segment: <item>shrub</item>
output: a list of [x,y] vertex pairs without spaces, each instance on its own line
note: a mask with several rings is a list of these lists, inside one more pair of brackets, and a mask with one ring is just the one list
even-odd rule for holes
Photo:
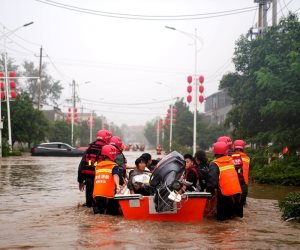
[[282,215],[283,218],[286,219],[295,218],[299,223],[300,221],[300,193],[299,191],[297,192],[293,192],[288,194],[283,200],[279,202],[279,206],[283,214]]

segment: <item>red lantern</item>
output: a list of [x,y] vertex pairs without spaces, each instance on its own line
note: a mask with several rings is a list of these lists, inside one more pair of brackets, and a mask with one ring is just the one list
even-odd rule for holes
[[77,113],[77,108],[74,108],[74,112]]
[[0,88],[3,92],[4,88],[4,82],[0,82]]
[[5,93],[1,91],[1,100],[4,100],[5,98]]
[[0,79],[4,77],[4,72],[0,71]]
[[193,96],[189,95],[187,97],[187,102],[190,103],[191,103],[192,99],[192,97]]
[[199,87],[199,92],[202,93],[204,92],[204,87],[205,86],[201,85]]
[[199,97],[199,102],[202,103],[203,103],[204,99],[204,97],[205,96],[201,95]]
[[187,80],[189,84],[192,83],[192,76],[188,76],[187,79]]
[[190,93],[192,92],[192,86],[190,85],[188,86],[187,87],[187,92]]
[[13,89],[17,88],[16,87],[16,82],[12,81],[10,83],[10,87]]
[[170,107],[167,111],[168,114],[172,113],[171,112]]
[[69,123],[71,123],[71,118],[68,118],[67,121]]
[[10,78],[14,78],[15,76],[15,72],[11,71],[10,73],[9,71],[9,76]]
[[166,117],[168,118],[166,119],[170,119],[170,113],[168,113]]
[[11,91],[11,97],[12,99],[16,99],[17,93],[15,91]]
[[175,108],[173,108],[173,113],[176,114],[177,113],[177,109]]
[[204,81],[204,76],[202,75],[200,75],[199,80],[200,83],[203,83]]
[[71,112],[71,108],[69,106],[68,111],[69,112]]

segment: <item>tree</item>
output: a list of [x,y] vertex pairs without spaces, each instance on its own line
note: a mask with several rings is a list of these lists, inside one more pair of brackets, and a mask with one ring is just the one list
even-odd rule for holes
[[227,124],[233,124],[235,135],[249,140],[253,142],[264,144],[268,142],[272,142],[281,147],[288,145],[290,149],[295,149],[300,147],[300,103],[299,99],[300,91],[300,24],[296,15],[290,13],[288,17],[282,19],[277,26],[271,28],[262,35],[254,40],[248,40],[244,35],[239,39],[236,45],[233,61],[235,65],[236,72],[225,75],[221,81],[220,88],[226,88],[233,99],[234,106],[227,119]]
[[[49,129],[49,123],[42,112],[34,109],[31,101],[29,97],[26,93],[21,93],[23,94],[18,95],[15,101],[11,103],[11,118],[12,140],[13,145],[16,141],[21,142],[27,142],[30,148],[32,143],[38,143],[42,141],[46,138],[47,133]],[[3,137],[8,138],[7,123],[7,110],[5,105],[3,111],[4,118],[4,122]]]
[[[174,108],[177,108],[176,122],[173,126],[172,143],[172,150],[185,151],[192,151],[193,139],[193,113],[189,109],[188,105],[182,99],[175,101]],[[198,149],[208,149],[216,140],[219,136],[225,134],[225,130],[223,124],[219,125],[214,125],[209,123],[205,115],[197,113],[197,145]],[[154,146],[156,142],[156,133],[157,118],[147,123],[145,127],[145,135],[148,141]],[[170,125],[164,127],[164,140],[162,143],[165,150],[169,150],[170,130]]]
[[[47,72],[46,64],[42,64],[41,79],[41,93],[40,99],[42,103],[49,102],[53,104],[57,105],[57,100],[59,100],[63,87],[61,86],[60,81],[54,81],[53,79]],[[38,102],[39,88],[37,79],[29,79],[25,81],[28,84],[26,84],[23,90],[27,92],[30,96],[32,100]],[[24,66],[24,75],[28,77],[33,76],[39,76],[39,69],[35,67],[34,62],[24,61],[23,68]]]
[[71,144],[71,128],[70,124],[65,121],[54,121],[51,125],[51,127],[49,135],[49,140],[52,141],[64,142],[70,144]]
[[154,119],[154,120],[147,122],[144,129],[144,134],[149,143],[153,146],[156,145],[156,125],[157,119]]

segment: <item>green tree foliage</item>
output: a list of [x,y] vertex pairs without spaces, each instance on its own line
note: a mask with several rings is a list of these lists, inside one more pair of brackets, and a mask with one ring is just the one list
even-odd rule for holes
[[[60,97],[63,88],[60,83],[60,81],[54,81],[53,79],[47,72],[46,64],[42,64],[41,83],[41,102],[47,103],[51,103],[57,105],[57,101]],[[27,92],[30,96],[33,101],[37,101],[38,99],[39,91],[39,87],[37,79],[30,79],[26,80],[26,84],[23,90]],[[34,63],[33,62],[25,61],[23,65],[24,69],[24,75],[28,77],[33,76],[39,76],[39,68],[35,67]]]
[[[14,102],[10,102],[11,116],[12,142],[14,144],[16,141],[21,142],[27,142],[30,148],[32,143],[38,143],[42,141],[46,138],[47,133],[49,129],[49,123],[42,112],[34,109],[30,97],[25,93],[21,93],[23,94],[18,95]],[[6,105],[3,106],[4,125],[3,132],[3,137],[8,138],[7,116],[7,112]]]
[[[176,117],[176,122],[173,126],[172,143],[172,150],[176,150],[182,152],[187,153],[187,152],[191,153],[192,149],[193,141],[193,113],[189,109],[188,105],[181,99],[177,100],[174,106],[177,110]],[[224,134],[224,125],[218,125],[210,124],[204,114],[197,113],[197,149],[208,149],[216,140],[219,136]],[[145,127],[145,135],[150,144],[155,145],[156,143],[156,131],[157,118],[155,120],[148,122]],[[164,126],[164,141],[162,142],[163,148],[167,151],[169,150],[170,130],[170,126]],[[161,135],[160,137],[160,142],[161,141]]]
[[225,75],[221,81],[220,88],[226,88],[233,99],[234,106],[227,119],[227,125],[231,124],[234,128],[233,132],[235,136],[247,139],[264,145],[268,142],[272,142],[283,147],[286,145],[292,150],[300,147],[300,67],[300,24],[296,15],[290,14],[289,16],[281,20],[278,26],[272,27],[262,35],[253,40],[248,40],[244,35],[237,41],[233,61],[235,65],[236,72]]
[[51,127],[49,135],[49,141],[56,142],[62,142],[66,143],[71,144],[71,128],[70,124],[65,121],[56,121],[51,124]]
[[149,143],[154,146],[155,144],[156,146],[156,127],[157,119],[154,119],[154,120],[147,122],[144,129],[144,134]]

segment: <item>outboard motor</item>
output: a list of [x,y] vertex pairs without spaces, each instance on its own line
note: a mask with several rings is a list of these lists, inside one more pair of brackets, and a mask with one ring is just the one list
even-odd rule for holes
[[154,196],[155,207],[157,212],[171,211],[175,209],[176,203],[174,206],[174,201],[180,201],[181,197],[180,195],[176,196],[176,192],[180,190],[183,184],[179,181],[185,169],[185,162],[182,155],[175,151],[173,151],[161,160],[158,164],[150,179],[150,186],[156,190]]

